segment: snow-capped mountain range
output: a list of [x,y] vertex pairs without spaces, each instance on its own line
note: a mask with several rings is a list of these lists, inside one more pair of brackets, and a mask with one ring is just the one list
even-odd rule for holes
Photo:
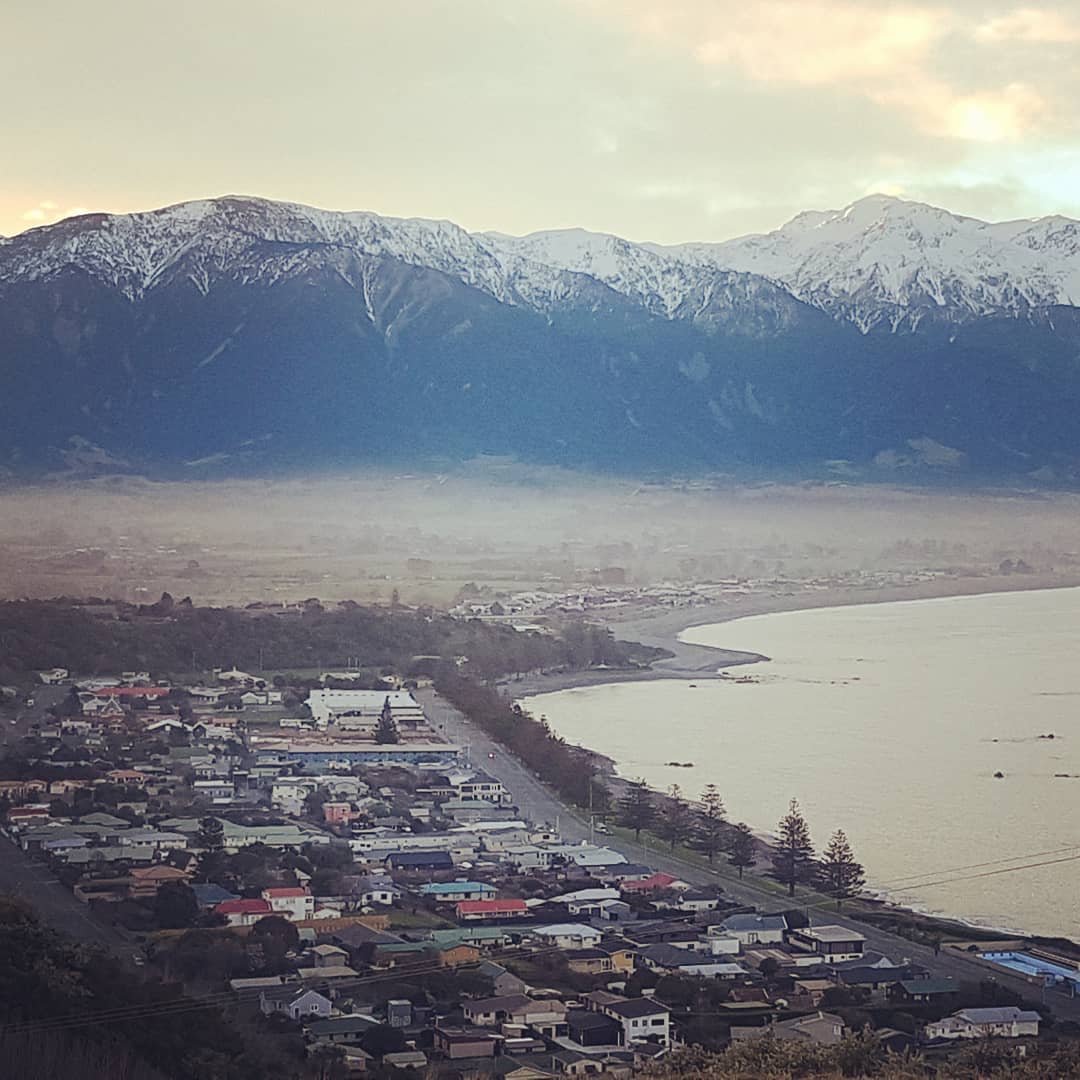
[[855,476],[977,473],[1080,480],[1080,223],[1059,217],[991,224],[900,199],[872,195],[840,211],[805,212],[774,232],[721,242],[663,246],[573,229],[514,236],[469,232],[449,222],[329,211],[247,197],[224,197],[128,215],[85,215],[0,240],[0,355],[5,409],[0,431],[0,473],[77,468],[204,473],[398,461],[454,462],[486,452],[529,462],[653,472],[790,469]]
[[[498,233],[470,233],[450,222],[383,217],[369,212],[335,212],[259,199],[234,197],[197,201],[131,215],[89,215],[33,230],[0,243],[0,281],[41,280],[68,268],[79,267],[134,299],[181,272],[197,287],[207,288],[210,276],[229,273],[245,280],[266,276],[268,268],[252,258],[252,244],[263,242],[303,249],[331,246],[364,256],[385,256],[448,275],[503,302],[545,311],[576,299],[590,278],[663,317],[696,319],[715,294],[752,288],[744,274],[764,279],[797,299],[868,331],[883,326],[893,330],[912,330],[927,318],[960,322],[993,314],[1021,316],[1053,306],[1080,306],[1080,223],[1060,216],[992,224],[915,202],[874,194],[838,211],[806,211],[775,231],[722,242],[661,246],[578,229],[543,231],[519,238]],[[303,257],[290,263],[277,260],[270,275],[303,272]]]

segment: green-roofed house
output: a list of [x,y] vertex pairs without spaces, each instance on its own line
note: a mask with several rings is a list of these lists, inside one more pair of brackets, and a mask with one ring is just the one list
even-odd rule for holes
[[946,978],[921,978],[903,980],[891,985],[887,992],[888,998],[893,1001],[908,1003],[949,1002],[959,993],[959,984],[954,980]]

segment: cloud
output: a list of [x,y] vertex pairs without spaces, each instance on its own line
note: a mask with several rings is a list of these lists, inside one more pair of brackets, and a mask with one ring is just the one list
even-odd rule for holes
[[75,206],[62,209],[54,200],[43,200],[21,214],[21,220],[28,222],[32,226],[55,222],[70,217],[91,213],[86,207]]
[[972,40],[1002,43],[1080,40],[1080,28],[1054,12],[1021,8],[973,27],[956,0],[940,4],[896,3],[868,12],[866,4],[852,0],[762,0],[741,7],[704,0],[590,0],[593,11],[620,22],[648,44],[683,52],[720,80],[736,79],[776,87],[819,89],[870,102],[898,114],[900,123],[924,134],[961,141],[988,142],[1016,139],[1041,126],[1050,113],[1045,95],[1033,84],[1041,70],[1024,80],[996,65],[989,72],[985,60],[965,72],[963,50],[972,48]]
[[1047,44],[1080,42],[1080,24],[1057,12],[1032,8],[1019,8],[1005,15],[990,19],[976,28],[974,35],[976,40],[985,43],[1003,43],[1022,42]]

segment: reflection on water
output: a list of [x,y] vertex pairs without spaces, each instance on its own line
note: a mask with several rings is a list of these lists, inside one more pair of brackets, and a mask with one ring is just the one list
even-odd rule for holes
[[[844,827],[868,873],[870,885],[914,906],[998,926],[1080,938],[1080,712],[1071,698],[1080,693],[1080,590],[1068,589],[815,610],[753,617],[687,631],[686,641],[758,652],[774,658],[749,670],[764,677],[752,683],[730,680],[662,681],[582,688],[529,699],[530,710],[545,714],[560,734],[616,758],[621,773],[663,787],[676,783],[695,794],[708,782],[717,782],[733,818],[770,831],[794,794],[803,805],[820,849],[835,828]],[[694,769],[666,767],[675,747]],[[1048,864],[1003,873],[1036,861]]]

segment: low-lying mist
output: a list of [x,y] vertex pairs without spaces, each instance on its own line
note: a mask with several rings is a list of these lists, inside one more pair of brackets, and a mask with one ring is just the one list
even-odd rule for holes
[[164,590],[208,605],[325,598],[388,602],[396,592],[402,602],[448,606],[467,582],[490,595],[539,588],[556,591],[598,581],[631,585],[728,579],[794,579],[927,570],[974,575],[1013,572],[1080,576],[1080,498],[1070,494],[936,492],[872,486],[740,486],[639,483],[543,470],[448,476],[382,472],[270,481],[163,483],[126,479],[7,489],[0,498],[0,597],[96,596],[133,601],[153,600]]

